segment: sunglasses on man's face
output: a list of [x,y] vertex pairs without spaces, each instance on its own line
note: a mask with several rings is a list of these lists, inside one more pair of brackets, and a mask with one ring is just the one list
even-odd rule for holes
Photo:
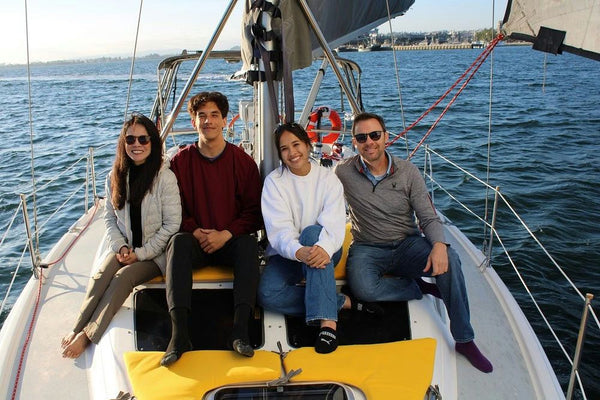
[[131,135],[127,135],[126,137],[125,135],[125,140],[128,145],[133,145],[137,139],[140,145],[145,145],[149,143],[150,143],[150,136],[148,135],[137,136]]
[[365,143],[367,140],[367,136],[371,138],[371,140],[376,141],[378,141],[381,137],[384,132],[382,131],[371,131],[373,132],[355,134],[354,137],[358,143]]

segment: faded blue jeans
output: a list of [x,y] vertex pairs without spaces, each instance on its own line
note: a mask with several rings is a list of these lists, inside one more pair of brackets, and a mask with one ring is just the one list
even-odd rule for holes
[[[261,276],[258,292],[258,302],[264,309],[281,313],[286,315],[305,316],[306,323],[310,325],[318,325],[320,320],[330,320],[337,321],[338,310],[342,308],[346,296],[337,293],[334,275],[334,267],[341,257],[341,248],[333,255],[332,260],[324,269],[310,267],[300,261],[287,259],[279,255],[270,256]],[[298,239],[303,246],[313,246],[318,240],[322,227],[318,225],[312,225],[305,228]],[[300,284],[305,279],[305,286]]]
[[[423,236],[410,236],[403,240],[382,244],[353,243],[349,251],[346,273],[349,285],[354,295],[360,300],[369,302],[382,301],[402,301],[422,298],[422,295],[414,280],[422,276],[430,276],[431,270],[426,273],[423,272],[432,248],[431,243]],[[474,333],[470,321],[470,313],[466,288],[458,255],[452,248],[448,247],[448,258],[449,264],[447,272],[434,277],[447,309],[450,321],[450,330],[456,342],[467,342],[474,339]]]

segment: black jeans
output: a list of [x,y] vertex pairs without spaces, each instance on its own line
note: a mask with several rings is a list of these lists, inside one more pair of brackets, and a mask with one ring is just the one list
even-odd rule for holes
[[175,234],[169,241],[166,251],[167,264],[166,271],[166,294],[169,311],[176,307],[184,307],[191,310],[192,275],[192,270],[209,265],[219,266],[220,265],[233,267],[234,277],[233,287],[234,307],[243,304],[247,304],[253,309],[255,305],[257,288],[259,279],[258,248],[256,239],[250,235],[241,235],[232,237],[222,248],[212,254],[208,254],[202,250],[197,240],[191,233],[184,232]]

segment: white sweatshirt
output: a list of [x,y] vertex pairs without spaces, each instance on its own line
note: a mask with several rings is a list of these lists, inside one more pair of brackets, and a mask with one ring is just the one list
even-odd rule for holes
[[297,176],[290,172],[288,168],[279,168],[271,172],[265,180],[262,193],[261,202],[262,212],[269,242],[267,250],[267,256],[277,254],[292,260],[297,260],[295,255],[297,250],[302,247],[298,240],[302,230],[308,226],[317,224],[323,227],[317,245],[324,249],[330,257],[342,246],[345,234],[345,228],[346,218],[342,184],[332,170],[321,166],[311,160],[311,171],[305,176]]

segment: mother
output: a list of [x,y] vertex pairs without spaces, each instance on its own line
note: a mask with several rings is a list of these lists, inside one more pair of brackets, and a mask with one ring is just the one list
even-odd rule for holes
[[61,344],[63,357],[78,358],[91,342],[97,344],[114,316],[134,287],[164,273],[166,261],[164,251],[169,238],[179,230],[181,219],[181,209],[179,191],[175,175],[168,167],[168,162],[163,160],[162,143],[157,128],[151,120],[140,114],[134,114],[123,125],[118,141],[116,155],[112,170],[106,181],[106,201],[104,219],[111,252],[89,282],[86,295],[72,332],[63,337]]

